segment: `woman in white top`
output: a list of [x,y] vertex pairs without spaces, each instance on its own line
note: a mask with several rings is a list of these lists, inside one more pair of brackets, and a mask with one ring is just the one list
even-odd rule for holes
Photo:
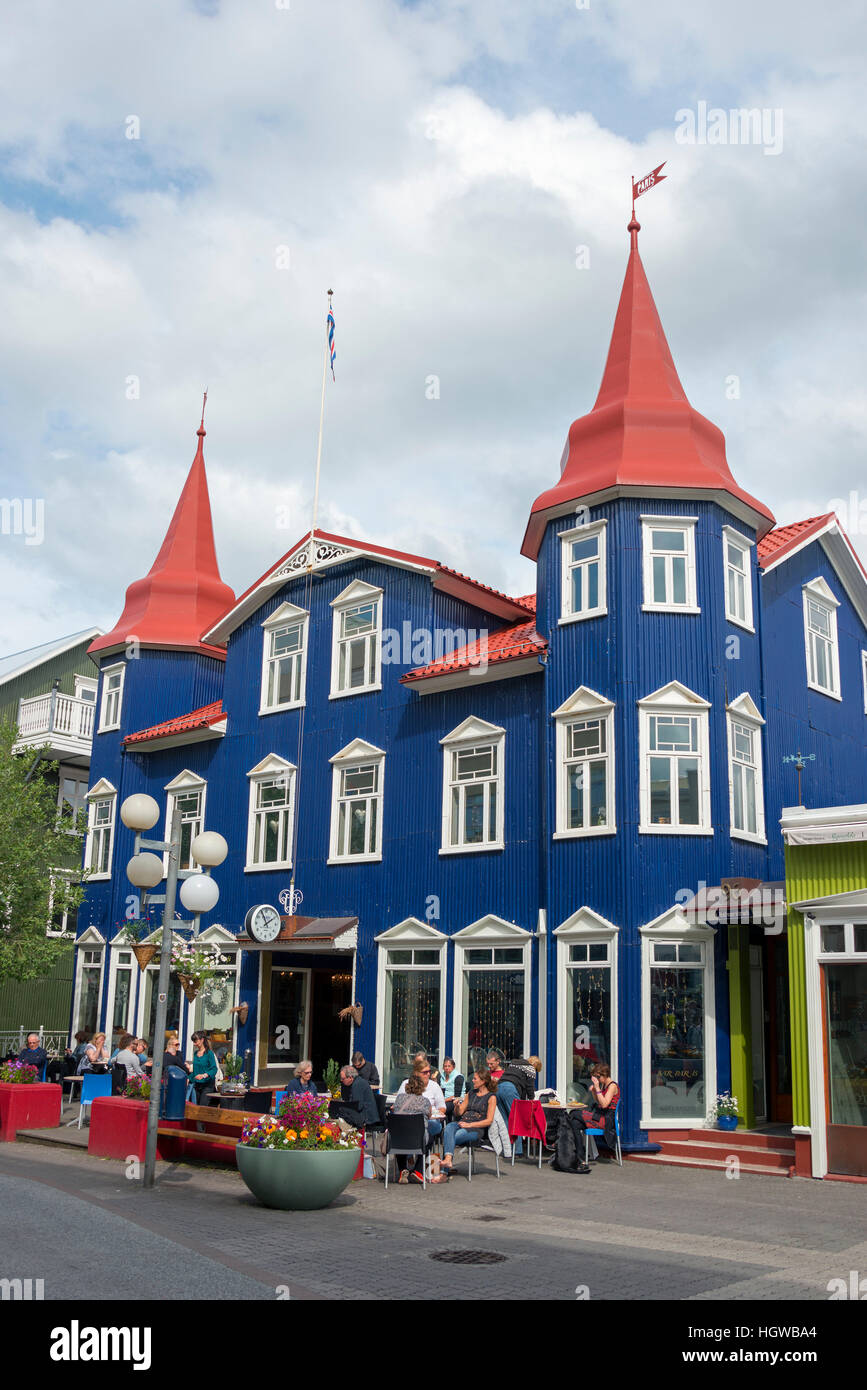
[[[431,1065],[429,1061],[419,1058],[414,1064],[413,1075],[419,1075],[424,1083],[423,1096],[429,1100],[431,1105],[432,1115],[428,1123],[428,1133],[431,1138],[438,1136],[442,1131],[446,1113],[445,1098],[439,1085],[431,1079]],[[398,1089],[398,1094],[406,1093],[407,1085],[406,1079]]]

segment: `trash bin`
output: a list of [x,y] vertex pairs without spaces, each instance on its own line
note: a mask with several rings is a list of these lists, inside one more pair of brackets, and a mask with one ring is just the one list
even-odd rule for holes
[[183,1120],[185,1116],[186,1095],[189,1078],[185,1070],[169,1065],[164,1070],[161,1086],[161,1093],[160,1118],[168,1120]]

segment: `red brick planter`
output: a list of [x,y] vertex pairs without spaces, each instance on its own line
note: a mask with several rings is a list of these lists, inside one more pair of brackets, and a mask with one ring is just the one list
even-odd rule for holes
[[11,1142],[15,1140],[18,1130],[40,1128],[54,1128],[60,1126],[62,1087],[58,1084],[37,1082],[32,1084],[18,1083],[0,1083],[0,1142]]
[[96,1156],[124,1160],[133,1156],[144,1161],[145,1154],[147,1119],[149,1105],[148,1101],[119,1097],[102,1096],[94,1099],[90,1108],[90,1122],[88,1140],[88,1152]]

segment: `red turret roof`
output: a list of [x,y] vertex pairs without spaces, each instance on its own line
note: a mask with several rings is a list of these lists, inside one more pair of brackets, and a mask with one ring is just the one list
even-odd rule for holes
[[618,489],[653,495],[654,489],[665,489],[687,496],[700,492],[724,494],[738,502],[761,536],[774,524],[769,509],[737,486],[729,469],[722,432],[690,405],[679,379],[636,245],[639,224],[633,220],[630,224],[631,248],[602,382],[593,410],[571,424],[558,484],[536,498],[521,551],[535,560],[548,519],[565,514],[574,503]]
[[220,578],[215,549],[208,488],[203,453],[203,442],[206,432],[202,424],[198,431],[199,446],[162,546],[148,575],[128,586],[123,613],[114,629],[90,644],[90,655],[119,649],[134,637],[143,647],[178,648],[224,657],[224,650],[201,641],[202,636],[235,601],[233,592]]

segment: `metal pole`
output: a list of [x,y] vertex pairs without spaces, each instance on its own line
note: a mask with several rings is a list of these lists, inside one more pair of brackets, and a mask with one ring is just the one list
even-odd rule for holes
[[154,1030],[154,1050],[147,1127],[143,1187],[147,1189],[154,1187],[161,1086],[164,1056],[168,990],[171,970],[172,924],[174,920],[180,847],[181,810],[176,801],[173,811],[170,831],[160,964],[158,980],[158,996]]

